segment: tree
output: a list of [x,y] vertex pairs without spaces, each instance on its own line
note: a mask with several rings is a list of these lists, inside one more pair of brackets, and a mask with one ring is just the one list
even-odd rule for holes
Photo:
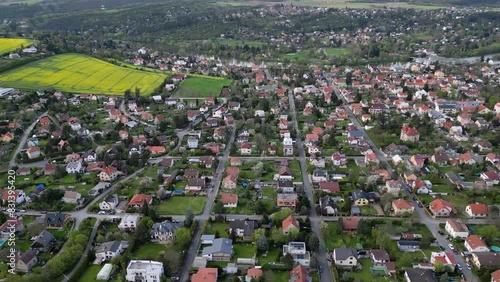
[[286,267],[290,269],[293,268],[294,261],[293,256],[289,253],[288,253],[283,257],[282,261],[285,265]]
[[157,260],[162,262],[167,276],[173,276],[179,273],[180,268],[181,270],[181,265],[182,261],[180,253],[172,248],[168,248],[166,251],[162,251],[158,256]]
[[318,236],[314,233],[310,233],[310,235],[308,241],[308,246],[310,250],[315,252],[318,251],[320,243]]
[[280,229],[273,229],[271,236],[271,238],[274,242],[276,244],[281,245],[287,242],[287,237],[283,232],[282,228],[278,228]]
[[183,227],[178,229],[174,232],[174,235],[175,245],[179,247],[179,249],[188,249],[191,241],[191,234],[190,229],[186,228],[187,227]]
[[438,273],[440,273],[444,271],[444,267],[442,262],[438,261],[435,261],[434,263],[435,271]]
[[449,282],[450,279],[448,273],[445,272],[440,278],[439,281],[442,282]]
[[317,269],[318,267],[319,261],[316,254],[313,254],[310,259],[310,267],[313,269]]
[[136,239],[137,244],[141,245],[146,243],[149,242],[150,238],[150,231],[154,223],[149,217],[144,217],[138,224],[134,234]]
[[500,232],[498,228],[494,225],[485,225],[477,228],[477,233],[484,238],[484,239],[488,244],[488,242],[492,242],[496,238],[500,237]]
[[267,237],[263,236],[260,236],[256,242],[257,248],[260,251],[267,251],[269,248],[269,243]]
[[224,207],[222,202],[221,201],[217,201],[214,206],[213,211],[216,214],[220,214],[224,213]]
[[284,208],[279,211],[275,213],[274,214],[272,217],[275,224],[276,225],[280,225],[283,220],[294,213],[293,212],[290,208]]
[[188,227],[192,225],[193,224],[194,216],[193,212],[190,207],[186,212],[186,214],[184,222],[184,226]]
[[408,252],[403,252],[403,255],[398,259],[396,263],[399,268],[406,267],[410,267],[414,261],[414,260],[410,253]]

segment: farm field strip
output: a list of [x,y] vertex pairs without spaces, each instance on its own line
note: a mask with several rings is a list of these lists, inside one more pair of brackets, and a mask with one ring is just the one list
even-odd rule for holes
[[37,42],[36,41],[28,39],[22,38],[0,38],[0,54],[4,54],[20,48],[22,47],[20,46],[27,47],[28,47],[33,44]]
[[10,87],[37,90],[51,87],[64,92],[122,95],[128,89],[140,88],[142,93],[148,95],[166,79],[167,75],[158,73],[148,72],[127,68],[120,67],[88,56],[77,54],[63,54],[40,60],[0,74],[0,85],[6,87]]

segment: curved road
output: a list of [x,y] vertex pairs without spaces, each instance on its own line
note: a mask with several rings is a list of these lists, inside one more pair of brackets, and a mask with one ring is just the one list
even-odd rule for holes
[[34,128],[38,122],[40,118],[48,114],[48,110],[38,116],[32,123],[24,132],[14,153],[9,163],[9,168],[11,168],[18,165],[17,164],[16,158],[20,151],[23,149],[26,142],[29,137],[31,132]]

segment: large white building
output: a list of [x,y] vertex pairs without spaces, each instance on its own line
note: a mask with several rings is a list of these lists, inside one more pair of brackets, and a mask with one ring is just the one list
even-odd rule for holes
[[135,282],[139,281],[144,282],[160,282],[162,276],[164,272],[163,263],[155,261],[145,260],[131,260],[127,267],[127,271],[126,280],[131,282]]

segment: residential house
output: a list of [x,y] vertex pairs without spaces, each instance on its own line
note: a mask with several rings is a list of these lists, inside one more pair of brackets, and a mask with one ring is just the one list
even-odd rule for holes
[[81,200],[82,196],[80,193],[72,191],[66,191],[62,199],[63,202],[71,204],[79,204],[80,200]]
[[310,252],[306,250],[306,244],[303,242],[289,242],[288,245],[283,245],[283,250],[282,252],[284,256],[288,254],[291,254],[295,262],[307,267],[310,265]]
[[418,142],[419,140],[420,135],[418,130],[415,128],[409,127],[408,124],[404,124],[401,130],[400,139],[400,140],[408,142]]
[[130,201],[129,200],[128,206],[134,208],[139,208],[139,209],[144,207],[144,205],[151,205],[153,201],[153,197],[151,195],[141,194],[135,194]]
[[366,192],[362,190],[357,190],[352,192],[352,204],[356,206],[364,206],[369,204],[370,202],[370,195]]
[[470,204],[466,206],[465,211],[466,215],[471,218],[483,218],[487,217],[489,213],[488,208],[488,206],[484,204],[474,203],[476,204]]
[[189,179],[187,184],[185,188],[185,191],[188,192],[188,191],[197,192],[201,191],[204,188],[205,184],[205,179],[203,178],[192,178],[194,179]]
[[359,224],[360,218],[352,217],[344,217],[342,218],[343,232],[356,232]]
[[222,182],[222,185],[224,189],[235,189],[237,184],[237,176],[233,175],[229,175],[225,177]]
[[466,239],[469,235],[469,230],[466,225],[453,218],[448,218],[445,227],[446,232],[452,237],[455,238]]
[[221,200],[220,200],[225,208],[236,208],[238,204],[238,196],[237,194],[227,193],[222,193],[221,196]]
[[125,279],[129,282],[135,282],[139,281],[144,282],[156,282],[160,281],[162,276],[164,273],[163,263],[162,262],[147,260],[131,260],[128,265],[126,271],[126,275]]
[[499,172],[491,171],[481,172],[480,178],[486,182],[487,186],[489,186],[498,185],[500,181],[500,175],[497,173]]
[[340,191],[339,183],[338,182],[330,181],[320,181],[318,184],[320,190],[329,193],[339,193]]
[[118,177],[119,173],[117,169],[113,166],[107,166],[106,168],[102,169],[103,170],[99,173],[99,177],[101,181],[104,181],[109,182],[114,180]]
[[78,159],[80,160],[70,162],[67,164],[65,169],[68,174],[84,173],[85,168],[83,165],[82,159]]
[[381,161],[377,158],[376,154],[372,153],[369,153],[365,155],[365,164],[368,165],[373,164],[378,165],[380,162]]
[[17,257],[15,270],[18,272],[25,273],[31,272],[32,268],[37,265],[38,261],[36,254],[37,254],[35,250],[31,249],[30,249],[23,253],[18,253]]
[[4,205],[6,205],[12,201],[16,203],[17,204],[19,204],[25,201],[26,197],[26,195],[24,191],[20,190],[6,190],[2,195],[2,201]]
[[42,251],[46,251],[50,249],[55,241],[55,238],[53,234],[46,230],[43,230],[35,239],[31,245],[30,244],[30,249],[38,250]]
[[331,158],[332,160],[333,166],[336,166],[345,168],[347,163],[347,160],[346,155],[339,152],[334,152],[336,153],[333,153]]
[[439,262],[445,267],[449,269],[455,269],[456,263],[456,262],[451,252],[431,252],[431,258],[430,263],[434,264],[434,265],[438,262]]
[[470,235],[465,239],[464,246],[466,250],[472,253],[484,252],[488,252],[491,250],[490,249],[487,244],[483,241],[481,237],[477,235]]
[[190,168],[189,169],[185,169],[184,174],[184,178],[187,179],[191,179],[198,178],[200,173],[198,169]]
[[283,234],[288,235],[292,230],[296,230],[294,232],[298,233],[300,230],[300,225],[298,221],[291,215],[290,215],[282,221],[282,228]]
[[13,234],[17,236],[21,234],[25,229],[25,227],[23,221],[19,219],[7,219],[0,227],[0,239],[4,240],[8,240],[12,233]]
[[317,169],[313,171],[312,179],[313,183],[325,182],[327,181],[329,177],[328,176],[328,172],[324,170]]
[[397,245],[399,250],[403,252],[414,252],[420,250],[419,242],[417,241],[412,241],[400,240],[402,241],[397,241]]
[[434,274],[433,270],[429,269],[411,268],[406,268],[404,276],[405,282],[438,282],[438,281],[434,275]]
[[187,143],[188,148],[193,149],[198,148],[198,139],[195,137],[192,136],[188,138]]
[[242,144],[240,150],[240,154],[243,155],[251,155],[252,153],[252,145],[250,143],[246,143],[246,142]]
[[491,273],[491,282],[500,282],[500,269],[497,270]]
[[49,213],[45,214],[44,225],[46,228],[50,228],[59,229],[64,227],[68,222],[71,218],[71,215],[67,214],[64,214],[60,212],[52,212],[54,213]]
[[380,249],[372,249],[374,250],[370,250],[370,259],[371,259],[373,263],[385,263],[390,261],[390,259],[389,255],[386,250]]
[[234,232],[235,233],[237,237],[243,238],[245,240],[251,240],[252,236],[254,232],[258,227],[258,226],[257,222],[249,220],[236,220],[229,222],[229,231],[230,233]]
[[308,268],[307,268],[301,264],[299,264],[290,271],[290,277],[289,282],[311,282],[313,281],[311,275],[310,277],[309,272]]
[[40,157],[40,152],[41,154],[40,148],[37,146],[33,146],[35,147],[31,147],[27,148],[26,152],[29,159],[32,159]]
[[416,155],[412,155],[412,158],[411,156],[410,161],[414,167],[419,169],[423,168],[423,167],[425,163],[425,159],[422,155],[418,154]]
[[277,187],[279,192],[284,193],[294,193],[295,191],[294,186],[292,181],[278,181],[278,183]]
[[119,199],[117,194],[109,194],[99,205],[100,210],[113,210],[117,207],[119,203]]
[[403,199],[392,200],[392,207],[394,211],[394,215],[400,215],[409,214],[413,213],[414,209],[414,206],[405,200]]
[[429,203],[429,209],[434,217],[446,217],[450,216],[451,213],[456,213],[456,209],[455,208],[450,202],[440,199],[435,199]]
[[198,268],[198,269],[197,273],[193,274],[190,281],[193,282],[217,282],[218,276],[218,269],[216,268],[207,268],[201,267],[203,268]]
[[95,248],[95,263],[99,263],[99,264],[105,261],[108,261],[123,253],[123,252],[128,246],[128,242],[126,241],[109,241],[97,245]]
[[260,268],[255,268],[255,267],[247,270],[247,273],[245,277],[245,282],[250,282],[258,280],[263,274],[263,270]]
[[232,240],[224,238],[218,238],[214,240],[212,246],[204,247],[202,251],[202,257],[206,258],[209,261],[230,261],[234,253],[233,248],[233,244]]
[[460,164],[464,164],[471,165],[477,164],[477,163],[472,154],[468,152],[461,155],[460,156],[459,160]]
[[471,261],[474,266],[479,269],[483,267],[485,267],[500,268],[500,254],[495,252],[489,252],[487,253],[472,253],[472,256]]
[[387,193],[393,194],[394,195],[398,195],[401,190],[401,183],[397,180],[390,180],[386,181],[386,187]]
[[151,239],[156,241],[163,242],[170,242],[174,239],[174,235],[175,231],[183,226],[183,223],[177,222],[173,222],[168,220],[164,220],[163,222],[157,223],[154,224],[150,232]]
[[119,229],[126,231],[134,231],[136,228],[141,218],[141,215],[139,214],[128,214],[128,213],[123,216],[119,225],[118,226]]
[[319,201],[320,208],[321,210],[323,215],[330,216],[337,214],[338,210],[337,206],[334,200],[334,197],[328,196],[330,195],[326,195],[322,197],[321,197]]
[[286,194],[282,193],[278,193],[277,196],[277,208],[288,207],[292,209],[292,210],[295,209],[296,206],[298,202],[298,198],[297,194],[294,193],[290,194],[291,193]]
[[357,266],[357,253],[355,249],[349,248],[344,245],[342,246],[334,249],[333,254],[333,260],[336,266],[340,268],[344,268],[351,269]]

